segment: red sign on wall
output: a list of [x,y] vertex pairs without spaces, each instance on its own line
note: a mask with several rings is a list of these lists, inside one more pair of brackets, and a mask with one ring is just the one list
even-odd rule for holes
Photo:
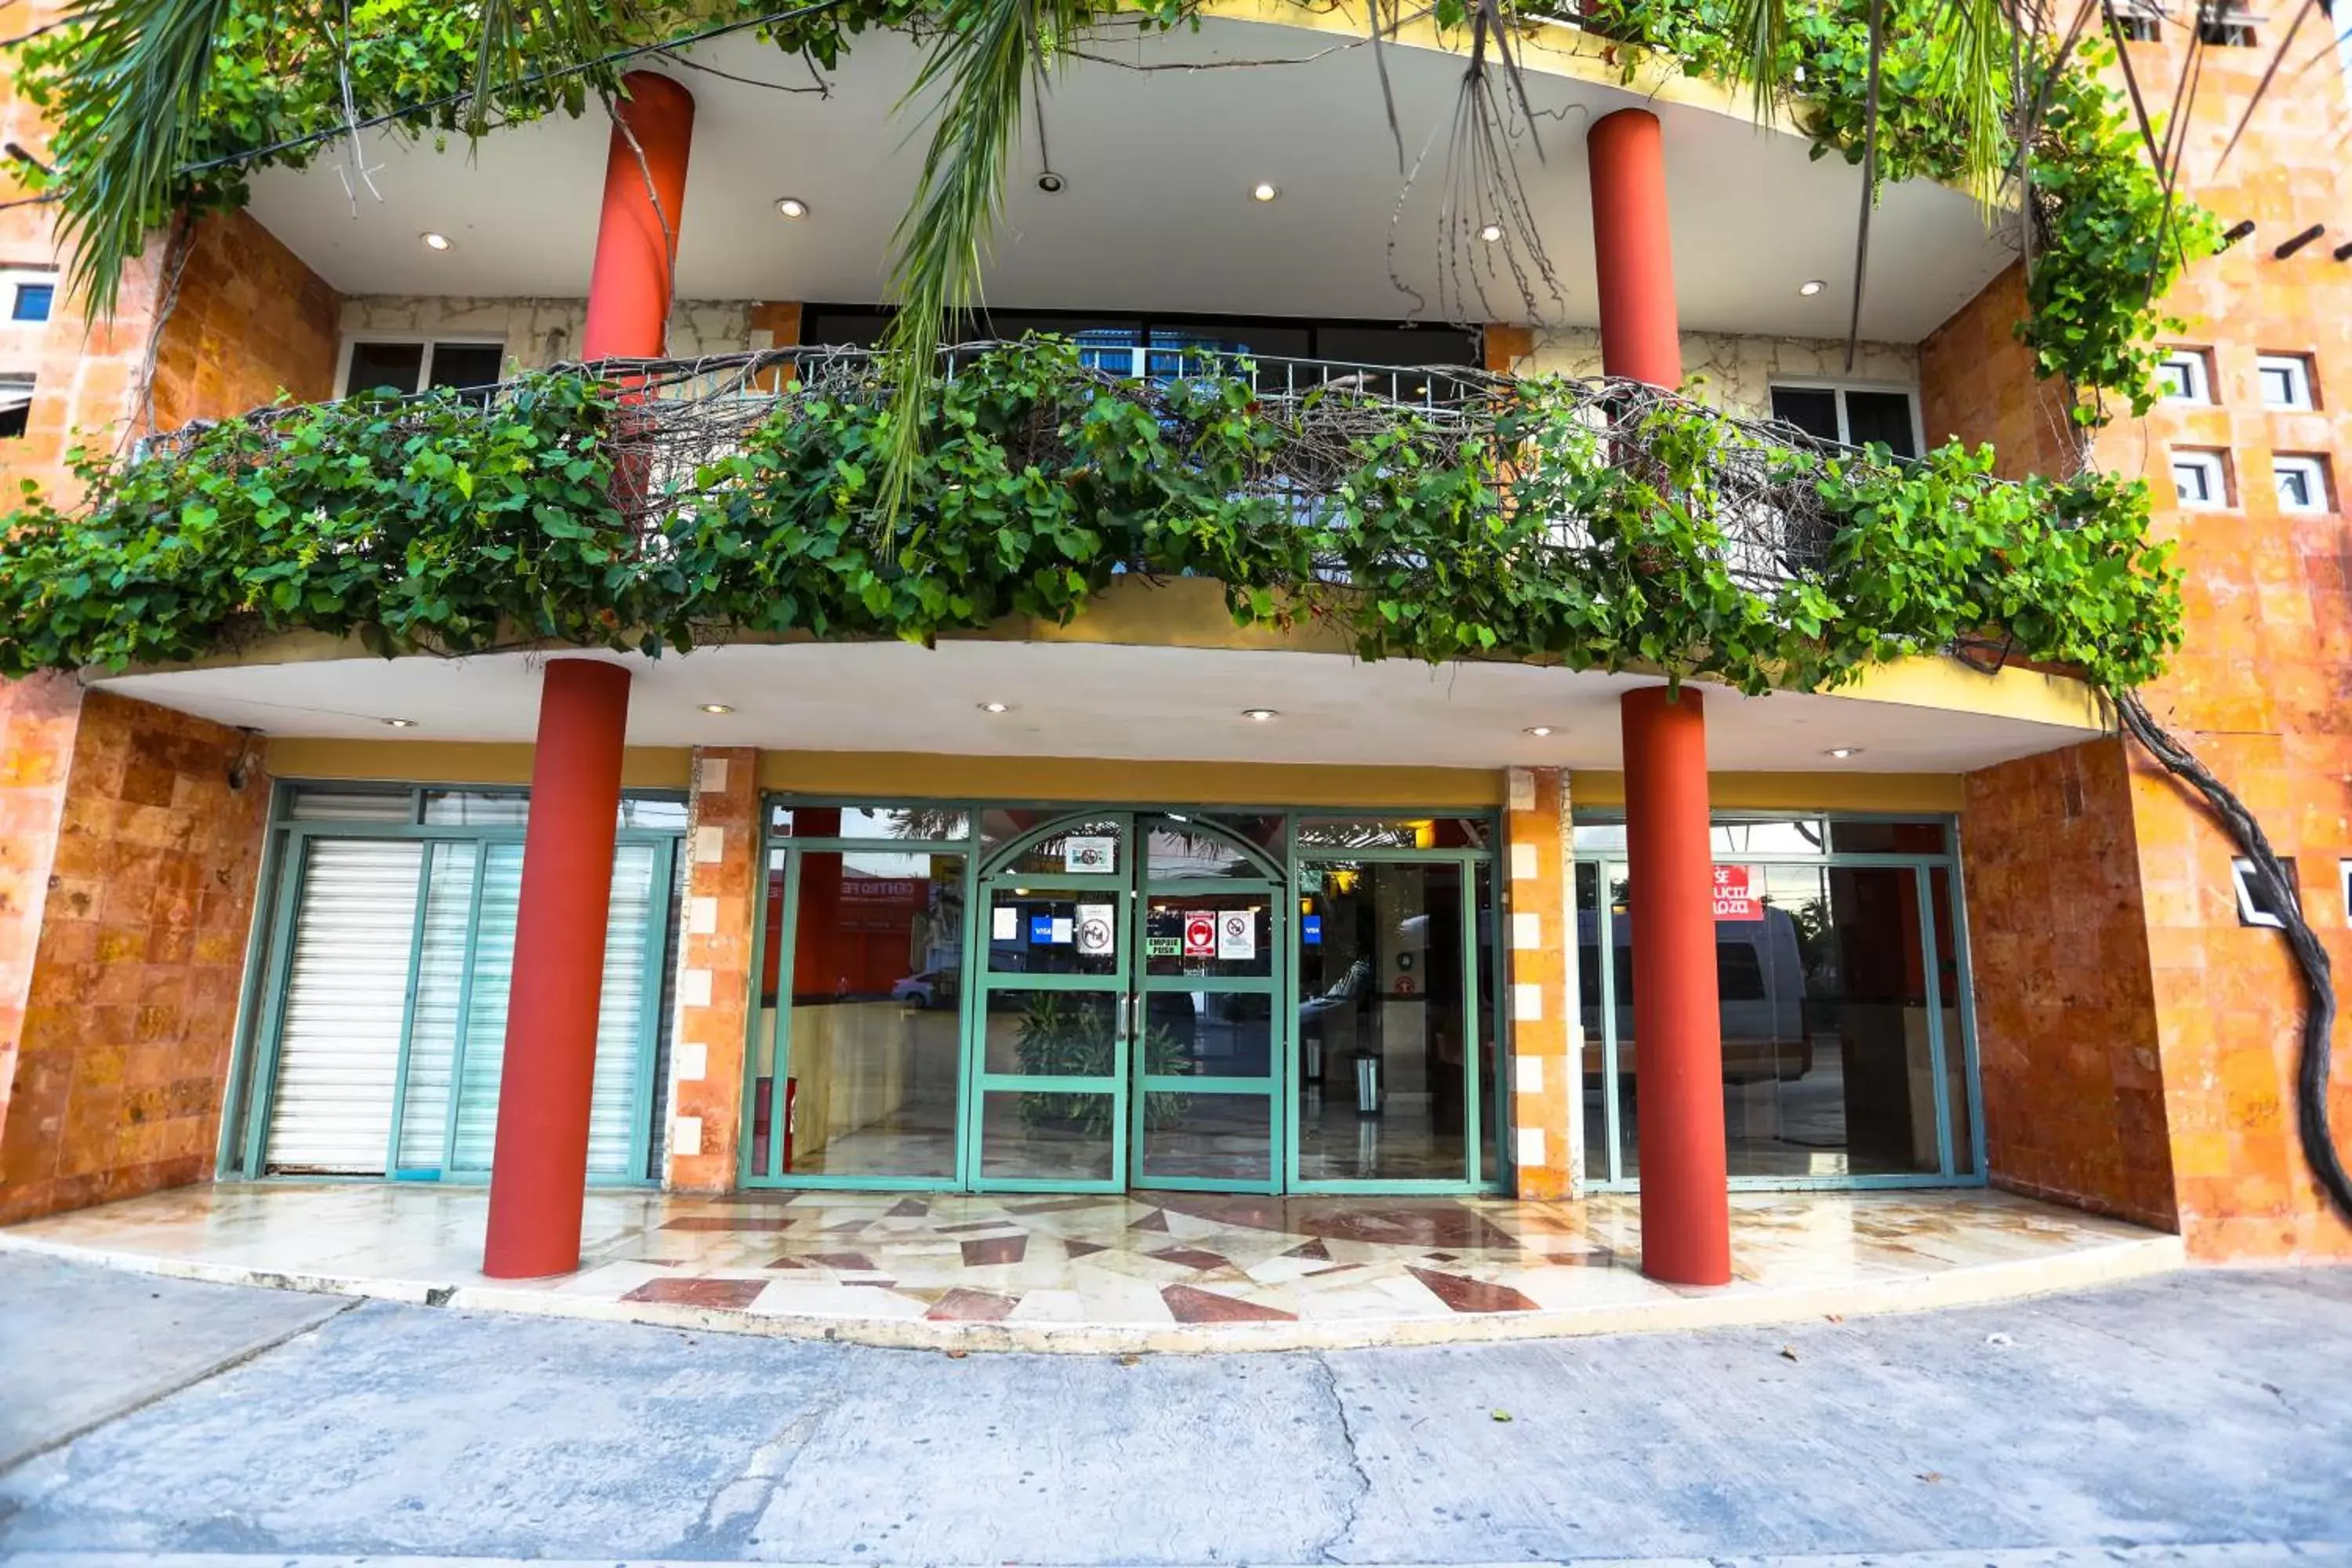
[[1754,921],[1762,919],[1761,904],[1753,884],[1751,867],[1717,865],[1713,867],[1712,911],[1716,921]]
[[1217,919],[1214,911],[1190,911],[1184,917],[1182,957],[1189,959],[1213,959],[1216,952]]

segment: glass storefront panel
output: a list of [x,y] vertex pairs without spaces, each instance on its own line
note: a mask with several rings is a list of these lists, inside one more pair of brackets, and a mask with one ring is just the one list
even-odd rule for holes
[[811,839],[840,838],[889,841],[963,840],[970,831],[969,813],[956,806],[909,805],[906,806],[778,805],[770,808],[771,833],[775,837]]
[[[1109,1079],[1119,1073],[1118,1026],[1125,996],[1113,991],[991,989],[985,996],[982,1070],[991,1074],[1024,1077]],[[1166,1063],[1151,1070],[1182,1071],[1174,1045],[1161,1051]]]
[[[963,982],[965,857],[918,851],[800,850],[787,1016],[780,1021],[786,1077],[782,1098],[783,1136],[773,1152],[781,1175],[947,1177],[954,1175],[961,1059],[959,1016]],[[777,1121],[771,1082],[768,1117],[754,1116],[754,1168],[766,1169]]]
[[1118,889],[1075,891],[996,887],[988,893],[986,911],[987,970],[994,975],[1090,976],[1108,978],[1118,975],[1123,962],[1122,897]]
[[1498,1007],[1501,952],[1494,868],[1486,863],[1474,866],[1474,967],[1472,996],[1473,1034],[1476,1071],[1469,1089],[1478,1111],[1478,1162],[1470,1173],[1475,1181],[1499,1182],[1507,1175],[1500,1152],[1500,1130],[1507,1116],[1502,1092]]
[[1147,1184],[1157,1179],[1254,1185],[1273,1182],[1272,1097],[1265,1094],[1158,1091],[1147,1094],[1142,1138],[1142,1177]]
[[[1889,845],[1941,846],[1948,842],[1943,825],[1863,822],[1858,838],[1837,822],[1718,822],[1713,889],[1727,1163],[1730,1176],[1763,1185],[1795,1180],[1966,1177],[1974,1174],[1971,1069],[1966,1047],[1952,868],[1943,862],[1857,864],[1849,855],[1894,856]],[[1574,868],[1579,948],[1579,1012],[1585,1026],[1586,1178],[1630,1184],[1639,1176],[1638,1086],[1632,912],[1638,893],[1622,859],[1580,860]],[[1796,830],[1800,840],[1870,844],[1869,851],[1818,851],[1800,861],[1781,829]],[[1723,851],[1736,841],[1779,858],[1742,859]],[[1613,1111],[1617,1142],[1612,1170],[1607,1130]]]
[[1299,1103],[1297,1172],[1302,1181],[1464,1180],[1466,1176],[1463,865],[1441,861],[1332,861],[1301,864],[1302,926],[1296,985]]
[[1494,826],[1485,818],[1454,816],[1303,816],[1297,826],[1297,843],[1303,849],[1484,849],[1491,845]]
[[990,1091],[980,1096],[980,1174],[983,1180],[1100,1184],[1113,1177],[1118,1097],[1111,1093],[1069,1093],[1026,1089]]
[[1275,963],[1273,893],[1264,893],[1204,892],[1153,895],[1146,900],[1144,972],[1154,978],[1181,975],[1207,979],[1271,979]]
[[[1269,877],[1268,865],[1278,868],[1282,859],[1284,818],[1276,814],[1237,816],[1167,814],[1151,825],[1145,848],[1148,878],[1152,884],[1223,879],[1258,880]],[[1243,845],[1254,847],[1265,858],[1262,860],[1246,852]]]

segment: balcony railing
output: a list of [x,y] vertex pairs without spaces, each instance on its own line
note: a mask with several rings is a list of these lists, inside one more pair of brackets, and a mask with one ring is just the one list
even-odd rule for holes
[[[1247,384],[1251,416],[1268,433],[1236,493],[1261,498],[1298,522],[1344,522],[1343,487],[1362,471],[1368,447],[1400,433],[1429,460],[1458,464],[1469,448],[1482,448],[1500,477],[1496,505],[1515,506],[1546,453],[1531,449],[1502,450],[1504,416],[1536,384],[1460,365],[1409,368],[1150,347],[1080,345],[1076,376],[1097,394],[1137,402],[1173,434],[1190,417],[1185,393],[1207,383]],[[1833,523],[1824,516],[1811,473],[1790,455],[1860,456],[1783,424],[1742,419],[1644,384],[1618,380],[1544,378],[1540,394],[1555,425],[1574,430],[1578,460],[1628,470],[1711,521],[1723,565],[1741,585],[1760,591],[1818,575],[1826,566]],[[711,501],[751,435],[813,398],[884,408],[897,393],[893,360],[871,350],[802,347],[686,360],[613,361],[564,368],[626,389],[625,410],[597,436],[630,482],[643,533],[656,536],[673,517]],[[1674,428],[1708,432],[1704,495],[1688,495],[1686,454],[1671,462],[1653,447],[1659,411],[1675,413]],[[1017,435],[1048,473],[1069,447],[1055,420],[1041,419]],[[1595,549],[1592,530],[1570,509],[1547,520],[1549,547],[1568,552]],[[1019,346],[975,342],[941,351],[941,379],[953,383],[983,357]],[[398,421],[410,407],[422,426],[434,394],[379,401],[383,416]],[[160,457],[183,447],[198,426],[152,439],[144,449]],[[279,405],[244,416],[265,431],[302,410]],[[511,384],[463,395],[488,407],[514,393]],[[446,418],[446,393],[432,417]]]

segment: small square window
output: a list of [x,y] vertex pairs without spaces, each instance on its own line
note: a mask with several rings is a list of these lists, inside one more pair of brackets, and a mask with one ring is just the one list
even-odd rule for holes
[[[2273,900],[2270,890],[2255,874],[2254,864],[2250,858],[2232,858],[2233,880],[2241,926],[2284,928],[2283,911]],[[2281,857],[2281,866],[2288,885],[2288,896],[2299,906],[2298,879],[2294,857]]]
[[11,321],[22,322],[40,322],[49,320],[53,305],[54,284],[20,284],[16,289],[12,304]]
[[2200,42],[2210,47],[2250,47],[2256,46],[2258,17],[2240,6],[2217,4],[2207,1],[2199,6],[2197,31]]
[[2283,511],[2294,513],[2322,513],[2333,510],[2327,460],[2323,455],[2276,454],[2272,460],[2279,506]]
[[2224,453],[2213,450],[2174,448],[2170,461],[2179,505],[2184,508],[2214,509],[2231,505],[2228,468]]
[[2167,400],[2204,404],[2211,403],[2210,363],[2206,351],[2194,349],[2182,349],[2170,352],[2158,365],[2157,377],[2161,394]]
[[2257,372],[2263,406],[2275,409],[2307,410],[2314,408],[2309,358],[2297,354],[2264,354],[2257,357]]

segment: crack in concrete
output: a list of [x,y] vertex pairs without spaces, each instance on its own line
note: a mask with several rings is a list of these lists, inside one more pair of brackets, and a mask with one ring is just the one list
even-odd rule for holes
[[714,1489],[696,1524],[677,1544],[675,1555],[748,1557],[754,1534],[778,1491],[785,1485],[825,1416],[839,1406],[845,1388],[838,1368],[772,1436],[753,1448],[736,1475]]
[[1320,1563],[1340,1563],[1346,1561],[1337,1553],[1339,1546],[1354,1534],[1364,1505],[1374,1488],[1359,1449],[1359,1438],[1328,1353],[1314,1352],[1309,1358],[1334,1408],[1348,1469],[1354,1481],[1353,1492],[1344,1500],[1337,1527],[1315,1547],[1312,1560]]
[[47,1454],[56,1452],[108,1426],[142,1412],[177,1394],[246,1364],[303,1336],[315,1333],[341,1317],[365,1303],[355,1297],[343,1302],[323,1318],[299,1324],[227,1353],[176,1380],[146,1389],[73,1427],[10,1456],[0,1457],[0,1476],[4,1476]]

